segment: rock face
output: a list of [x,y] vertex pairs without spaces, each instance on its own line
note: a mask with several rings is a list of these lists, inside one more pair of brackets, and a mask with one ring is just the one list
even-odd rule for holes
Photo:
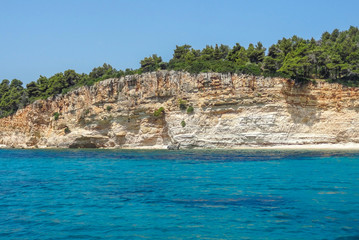
[[[163,148],[180,144],[181,148],[232,148],[247,146],[297,145],[331,143],[359,143],[359,89],[321,82],[304,84],[296,84],[289,79],[256,77],[245,75],[210,73],[203,73],[196,75],[180,72],[161,71],[115,79],[109,79],[98,83],[90,87],[82,87],[64,95],[59,95],[47,100],[40,100],[19,111],[14,115],[0,120],[0,146],[23,148]],[[160,107],[164,107],[164,112],[153,115]],[[60,114],[57,121],[53,115],[56,111]],[[187,112],[189,106],[193,106],[193,112]]]

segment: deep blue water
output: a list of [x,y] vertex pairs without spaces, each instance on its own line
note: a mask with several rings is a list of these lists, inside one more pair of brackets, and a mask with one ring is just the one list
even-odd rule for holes
[[359,152],[341,151],[277,151],[273,150],[209,151],[166,151],[56,150],[0,150],[0,239],[359,239]]

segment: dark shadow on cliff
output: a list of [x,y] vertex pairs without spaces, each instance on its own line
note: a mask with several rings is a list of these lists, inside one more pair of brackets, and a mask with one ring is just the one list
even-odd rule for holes
[[299,81],[287,80],[284,84],[282,89],[282,93],[284,97],[287,104],[287,110],[291,117],[294,124],[304,124],[310,126],[319,121],[321,113],[318,108],[318,100],[316,95],[312,91],[313,87],[315,87],[315,82],[307,81]]

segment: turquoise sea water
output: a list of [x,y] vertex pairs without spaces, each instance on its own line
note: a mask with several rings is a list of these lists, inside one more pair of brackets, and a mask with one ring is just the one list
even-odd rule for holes
[[0,239],[359,239],[359,152],[337,151],[277,151],[273,150],[209,151],[166,151],[56,150],[0,150]]

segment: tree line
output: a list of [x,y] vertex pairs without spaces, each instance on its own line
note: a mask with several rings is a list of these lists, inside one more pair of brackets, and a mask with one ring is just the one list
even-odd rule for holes
[[340,32],[337,28],[332,33],[324,32],[319,40],[312,38],[308,40],[295,36],[288,38],[283,38],[276,43],[269,47],[268,52],[261,42],[254,45],[252,43],[246,48],[238,43],[231,48],[226,45],[207,46],[201,50],[195,49],[188,45],[176,46],[172,59],[167,63],[162,61],[161,57],[155,55],[145,58],[141,61],[141,72],[147,72],[162,69],[181,70],[193,73],[206,72],[222,72],[241,73],[257,75],[274,76],[282,76],[291,78],[296,80],[307,79],[323,79],[357,81],[359,80],[359,31],[357,27],[351,26],[348,30]]
[[294,36],[290,38],[283,38],[271,46],[267,50],[261,42],[254,44],[249,44],[247,48],[237,43],[232,48],[224,44],[212,46],[208,45],[201,50],[193,48],[189,45],[176,46],[172,59],[165,63],[161,57],[154,54],[141,60],[139,69],[117,70],[107,63],[95,68],[88,74],[80,74],[71,69],[54,75],[48,78],[40,75],[38,79],[27,84],[25,89],[21,80],[15,79],[11,81],[4,79],[0,84],[0,117],[11,115],[21,108],[38,99],[44,99],[57,94],[64,94],[72,89],[85,85],[90,85],[105,79],[161,70],[171,70],[186,71],[192,73],[208,72],[237,73],[256,75],[289,77],[297,81],[315,79],[323,79],[340,82],[349,85],[358,85],[359,81],[359,28],[351,26],[348,30],[342,31],[336,29],[331,32],[324,32],[318,41],[313,38],[309,40]]

